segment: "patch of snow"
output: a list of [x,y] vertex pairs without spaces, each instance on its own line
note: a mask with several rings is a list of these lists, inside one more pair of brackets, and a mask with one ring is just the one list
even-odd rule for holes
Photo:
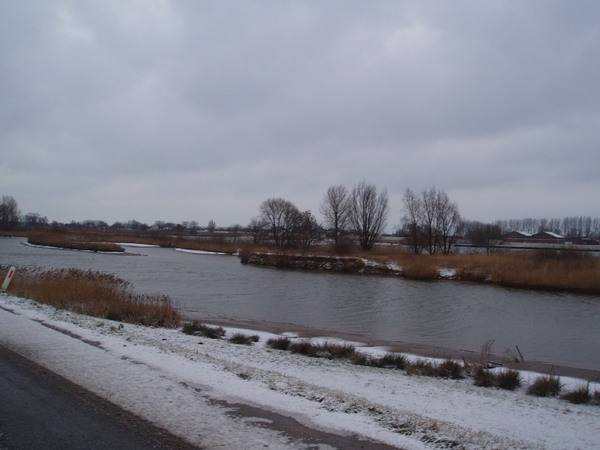
[[133,243],[118,243],[116,244],[121,246],[128,247],[147,248],[160,248],[160,246],[156,245],[147,244]]
[[219,252],[215,252],[199,250],[184,249],[180,248],[175,248],[175,251],[186,253],[196,254],[207,255],[225,255],[228,253]]
[[456,269],[444,268],[440,269],[439,270],[439,274],[440,278],[454,278],[456,275]]
[[[227,333],[259,334],[260,342],[255,346],[235,345],[225,341],[185,335],[178,330],[143,327],[84,316],[40,305],[29,300],[0,295],[0,342],[55,372],[203,448],[288,449],[313,448],[250,420],[226,415],[227,409],[211,400],[248,404],[295,418],[305,425],[336,433],[356,435],[406,449],[436,449],[457,441],[463,449],[600,449],[600,408],[588,405],[575,405],[552,398],[540,398],[524,395],[524,387],[514,392],[473,386],[472,380],[444,380],[407,375],[403,371],[357,366],[341,361],[310,358],[264,347],[265,341],[273,334],[227,327]],[[386,349],[361,347],[360,351],[384,354]],[[576,385],[584,381],[562,379],[563,384]],[[523,372],[524,379],[529,380],[537,375]],[[318,337],[317,342],[333,339]]]

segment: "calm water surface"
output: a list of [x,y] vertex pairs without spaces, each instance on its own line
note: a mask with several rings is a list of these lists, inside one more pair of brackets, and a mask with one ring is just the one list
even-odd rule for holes
[[278,270],[241,265],[237,257],[192,254],[159,248],[127,248],[126,254],[101,254],[53,249],[42,249],[22,245],[23,239],[0,238],[0,264],[8,265],[90,269],[113,273],[131,282],[138,291],[167,293],[184,312],[194,312],[206,317],[220,316],[229,318],[259,320],[304,326],[339,332],[363,335],[365,339],[417,343],[449,348],[479,351],[486,340],[495,339],[494,352],[499,353],[518,344],[526,359],[590,369],[600,370],[600,298],[595,296],[533,292],[449,281],[421,282],[392,278]]

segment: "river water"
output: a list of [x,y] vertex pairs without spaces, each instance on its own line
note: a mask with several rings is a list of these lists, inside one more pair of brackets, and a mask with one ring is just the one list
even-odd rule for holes
[[167,293],[184,314],[210,318],[221,317],[230,319],[266,321],[357,335],[368,341],[408,342],[454,349],[477,351],[489,340],[495,340],[493,351],[499,354],[518,345],[525,359],[600,371],[600,297],[593,296],[527,291],[453,281],[422,282],[395,278],[281,270],[242,265],[237,257],[217,255],[201,255],[160,248],[127,248],[125,254],[107,254],[36,248],[22,244],[24,239],[0,238],[0,264],[7,265],[89,269],[113,273],[132,283],[137,291]]

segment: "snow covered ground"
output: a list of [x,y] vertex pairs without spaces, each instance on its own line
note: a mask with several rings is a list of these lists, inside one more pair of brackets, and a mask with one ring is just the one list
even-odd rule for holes
[[[294,418],[304,425],[325,431],[371,439],[404,449],[448,448],[458,442],[454,448],[477,449],[600,449],[600,406],[575,405],[552,398],[538,398],[525,395],[524,389],[514,392],[475,387],[470,380],[444,380],[406,375],[400,371],[355,366],[345,362],[315,359],[266,348],[264,344],[271,334],[252,331],[247,334],[260,334],[260,342],[252,346],[235,345],[223,340],[213,340],[185,335],[178,330],[147,328],[79,315],[39,305],[31,301],[0,294],[0,343],[107,399],[206,449],[332,448],[301,443],[263,425],[265,420],[231,415],[229,404],[245,404]],[[578,385],[584,381],[564,379],[565,384]],[[363,349],[374,353],[384,349]],[[240,330],[228,329],[228,335]],[[536,375],[524,373],[526,379]]]

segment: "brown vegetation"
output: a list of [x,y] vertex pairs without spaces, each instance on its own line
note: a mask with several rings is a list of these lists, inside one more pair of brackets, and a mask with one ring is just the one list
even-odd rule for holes
[[29,244],[40,245],[82,250],[103,251],[123,251],[122,247],[116,243],[132,243],[152,245],[156,245],[161,247],[220,252],[232,254],[237,252],[240,246],[235,243],[231,242],[231,236],[224,233],[220,234],[214,233],[195,234],[150,230],[146,231],[116,230],[95,230],[91,231],[81,230],[52,229],[47,231],[36,231],[27,233]]
[[41,233],[29,234],[28,243],[33,245],[46,246],[78,250],[85,250],[97,252],[122,252],[125,250],[120,246],[113,243],[99,242],[87,235],[47,232]]
[[[168,296],[157,294],[137,294],[133,292],[129,283],[111,274],[73,269],[59,269],[47,270],[18,268],[7,292],[18,297],[29,298],[41,303],[82,314],[136,324],[163,327],[177,327],[180,322],[180,315],[171,302]],[[7,273],[8,267],[0,266],[0,273]]]
[[[376,245],[368,251],[363,250],[357,245],[348,243],[344,247],[343,254],[350,262],[337,271],[347,273],[361,272],[366,267],[354,262],[361,258],[380,262],[380,270],[370,271],[382,274],[390,273],[383,268],[392,263],[402,268],[402,276],[413,279],[426,280],[439,278],[439,269],[456,269],[455,278],[466,281],[490,283],[509,287],[594,294],[600,293],[600,259],[587,253],[563,250],[504,251],[487,254],[475,253],[451,254],[415,254],[406,248],[398,245]],[[318,264],[291,264],[292,256],[301,256],[306,260],[313,256],[330,258],[340,256],[339,249],[332,245],[316,245],[306,249],[284,249],[264,244],[249,244],[224,233],[199,233],[195,235],[170,231],[140,230],[69,231],[61,230],[62,234],[44,233],[55,237],[62,235],[71,242],[102,243],[132,242],[197,250],[220,252],[232,254],[238,252],[242,262],[247,263],[252,252],[274,254],[271,266],[285,268],[320,269],[327,267],[322,259]],[[30,235],[30,239],[38,239],[40,235]]]

